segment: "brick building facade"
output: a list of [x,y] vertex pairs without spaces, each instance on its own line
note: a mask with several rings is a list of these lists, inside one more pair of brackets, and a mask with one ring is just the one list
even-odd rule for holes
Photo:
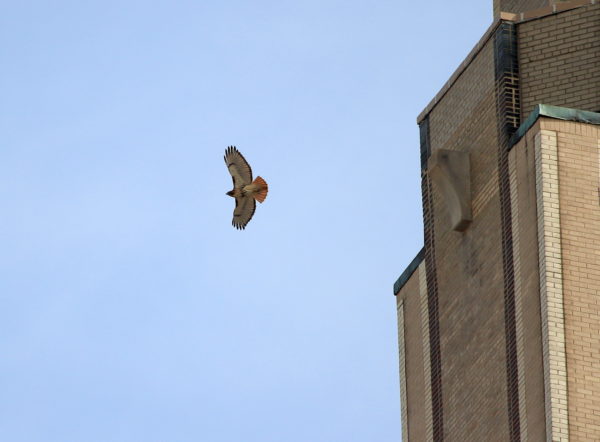
[[493,23],[448,82],[419,116],[424,234],[424,247],[394,285],[398,311],[403,439],[413,441],[536,441],[555,440],[600,441],[600,1],[596,0],[558,1],[550,0],[495,0]]

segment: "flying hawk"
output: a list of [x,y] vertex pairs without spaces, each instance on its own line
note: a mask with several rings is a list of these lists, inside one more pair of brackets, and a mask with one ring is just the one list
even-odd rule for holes
[[232,224],[236,229],[244,229],[253,216],[256,208],[256,204],[255,200],[261,203],[265,200],[268,192],[268,186],[264,179],[258,176],[253,181],[251,167],[235,146],[230,146],[226,149],[224,159],[233,180],[233,189],[225,194],[235,198],[236,205],[234,210]]

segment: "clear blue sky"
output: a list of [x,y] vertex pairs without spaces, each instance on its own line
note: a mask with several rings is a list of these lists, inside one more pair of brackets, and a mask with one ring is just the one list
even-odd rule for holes
[[[422,245],[417,116],[492,22],[491,1],[428,2],[328,0],[5,2],[0,20],[0,242],[0,440],[14,442],[304,442],[399,441],[400,425],[397,337],[393,283]],[[244,232],[231,228],[233,200],[225,195],[232,183],[221,157],[227,145],[236,145],[270,186],[269,196]]]

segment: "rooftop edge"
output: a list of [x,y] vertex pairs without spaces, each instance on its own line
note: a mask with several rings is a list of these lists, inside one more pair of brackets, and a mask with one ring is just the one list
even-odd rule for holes
[[406,268],[394,284],[394,296],[397,295],[402,288],[410,278],[414,272],[418,267],[424,259],[425,251],[425,247],[423,247],[417,254],[415,257]]
[[544,17],[589,5],[599,4],[600,0],[574,0],[565,2],[542,8],[519,13],[501,12],[499,18],[494,21],[486,31],[482,37],[434,97],[417,117],[417,124],[420,124],[423,119],[428,115],[454,84],[468,66],[482,49],[502,21],[508,21],[516,23],[520,23]]
[[573,121],[590,124],[600,125],[600,113],[544,104],[538,104],[512,136],[509,143],[509,149],[517,143],[535,123],[539,117],[546,117],[569,121]]

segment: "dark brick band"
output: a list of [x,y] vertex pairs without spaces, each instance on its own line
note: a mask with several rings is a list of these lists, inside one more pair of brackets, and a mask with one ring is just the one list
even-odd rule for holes
[[420,141],[420,155],[421,169],[423,170],[427,168],[427,161],[431,154],[431,150],[429,136],[429,117],[427,117],[419,123]]
[[504,304],[506,355],[507,389],[507,398],[510,438],[512,442],[520,441],[521,437],[519,405],[517,351],[513,253],[512,224],[508,158],[509,142],[511,137],[519,126],[520,114],[519,83],[516,31],[515,25],[509,22],[501,22],[494,36],[495,56],[495,73],[497,106],[498,146],[498,163],[499,191],[501,211],[502,246],[504,282]]
[[431,181],[427,173],[427,160],[430,154],[429,127],[429,117],[420,122],[421,156],[422,177],[421,181],[423,205],[424,242],[428,305],[429,319],[430,360],[431,372],[432,418],[433,436],[434,442],[443,441],[443,410],[441,372],[440,331],[439,324],[439,309],[437,275],[435,260],[435,238],[433,208],[433,199]]

